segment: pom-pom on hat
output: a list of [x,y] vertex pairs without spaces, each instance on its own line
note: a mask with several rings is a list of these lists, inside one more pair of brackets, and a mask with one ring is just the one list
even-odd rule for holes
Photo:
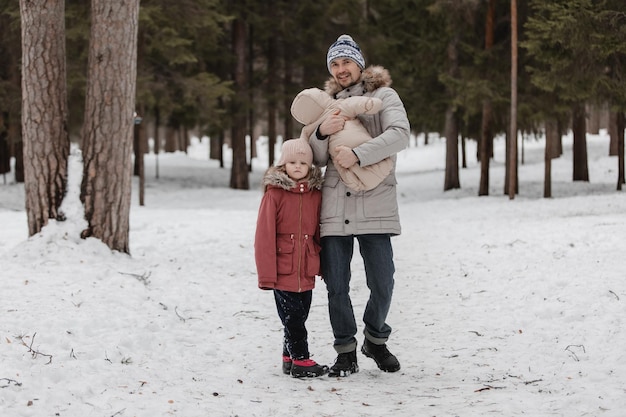
[[337,39],[330,47],[327,53],[327,65],[328,71],[332,73],[330,68],[330,64],[334,59],[341,58],[348,58],[354,61],[361,69],[365,69],[365,60],[362,54],[359,46],[350,35],[344,34],[337,38]]
[[313,155],[312,150],[307,141],[301,138],[289,139],[283,143],[280,158],[276,165],[277,166],[284,166],[288,162],[292,162],[298,159],[304,160],[310,167],[313,161]]

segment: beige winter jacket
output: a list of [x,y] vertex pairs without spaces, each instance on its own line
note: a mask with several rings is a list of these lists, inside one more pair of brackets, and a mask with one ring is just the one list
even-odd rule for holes
[[[356,116],[360,114],[374,114],[380,111],[383,102],[378,98],[361,96],[354,96],[341,99],[333,99],[325,92],[317,88],[310,88],[302,91],[294,99],[291,108],[291,113],[296,120],[304,125],[301,136],[306,140],[326,118],[338,110],[340,115],[346,119],[344,128],[335,134],[329,136],[328,148],[330,156],[333,160],[337,154],[336,147],[340,145],[346,146],[352,149],[371,139],[371,136]],[[355,191],[372,189],[381,183],[384,178],[390,173],[393,167],[393,162],[390,158],[386,158],[381,161],[367,166],[354,165],[347,169],[337,165],[335,166],[344,184]]]
[[348,188],[342,181],[329,153],[329,139],[319,140],[314,132],[308,137],[313,151],[315,165],[321,167],[326,166],[322,195],[321,222],[321,236],[344,236],[366,234],[385,234],[396,235],[401,233],[396,189],[395,163],[397,154],[409,145],[410,127],[405,108],[396,91],[390,87],[391,79],[387,70],[379,66],[370,66],[363,71],[360,83],[345,89],[338,85],[332,77],[326,84],[325,91],[331,98],[339,99],[355,96],[375,97],[382,100],[382,108],[377,114],[361,114],[357,116],[372,138],[353,149],[359,159],[362,168],[379,162],[390,157],[394,165],[392,170],[379,185],[372,189],[356,192]]

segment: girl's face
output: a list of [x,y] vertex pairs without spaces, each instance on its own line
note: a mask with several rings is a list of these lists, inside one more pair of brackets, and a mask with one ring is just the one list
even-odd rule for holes
[[288,176],[293,180],[298,181],[304,178],[308,175],[310,167],[306,162],[299,159],[289,161],[285,163],[285,169]]

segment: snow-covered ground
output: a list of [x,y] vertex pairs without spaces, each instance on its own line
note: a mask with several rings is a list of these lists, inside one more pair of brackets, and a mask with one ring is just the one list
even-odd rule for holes
[[[394,330],[388,345],[401,361],[402,370],[393,374],[380,373],[373,361],[359,354],[360,372],[347,378],[294,379],[281,373],[280,364],[282,330],[271,293],[258,290],[253,255],[253,235],[260,196],[260,177],[267,165],[264,145],[260,143],[248,191],[228,189],[230,171],[207,159],[206,141],[195,141],[187,154],[159,155],[157,180],[155,155],[146,156],[146,205],[138,206],[137,180],[134,185],[130,238],[131,256],[111,252],[99,240],[78,238],[84,223],[78,197],[81,163],[75,151],[70,162],[70,189],[63,206],[69,220],[62,223],[51,222],[41,233],[28,239],[23,185],[14,185],[11,174],[0,188],[0,408],[2,416],[116,417],[297,416],[623,416],[626,408],[626,196],[616,190],[617,157],[608,157],[608,138],[603,134],[588,136],[590,183],[572,182],[571,137],[564,138],[565,155],[553,161],[553,199],[543,199],[543,140],[530,138],[524,146],[524,164],[519,168],[520,192],[513,201],[503,194],[503,140],[498,138],[491,168],[491,196],[478,197],[479,170],[474,143],[468,143],[468,168],[460,171],[462,189],[443,193],[445,143],[437,138],[406,150],[398,158],[398,186],[403,234],[393,239],[396,265],[396,290],[389,321]],[[308,325],[312,356],[319,362],[331,365],[335,357],[327,313],[324,283],[318,282]],[[357,317],[361,317],[367,294],[360,256],[354,256],[353,297]]]

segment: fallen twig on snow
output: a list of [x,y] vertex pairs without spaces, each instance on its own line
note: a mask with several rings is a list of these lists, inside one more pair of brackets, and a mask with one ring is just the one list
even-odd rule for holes
[[32,337],[32,339],[30,345],[27,345],[23,339],[23,337],[22,336],[18,337],[22,344],[28,348],[29,353],[31,353],[33,359],[35,359],[38,355],[44,356],[49,358],[49,361],[45,364],[50,364],[52,361],[53,356],[52,355],[43,353],[36,350],[32,347],[37,333],[35,332]]
[[0,378],[0,381],[7,381],[7,384],[5,385],[0,385],[0,388],[5,388],[11,385],[11,383],[15,384],[16,386],[20,386],[23,384],[19,382],[12,379],[6,378]]
[[573,356],[574,360],[578,362],[579,360],[579,359],[575,352],[573,352],[570,348],[574,347],[578,348],[582,348],[583,353],[587,353],[586,352],[584,345],[569,345],[564,349],[567,351]]
[[119,272],[120,274],[125,275],[131,276],[135,278],[146,286],[150,284],[149,278],[151,275],[151,271],[149,271],[140,275],[140,274],[133,273]]

